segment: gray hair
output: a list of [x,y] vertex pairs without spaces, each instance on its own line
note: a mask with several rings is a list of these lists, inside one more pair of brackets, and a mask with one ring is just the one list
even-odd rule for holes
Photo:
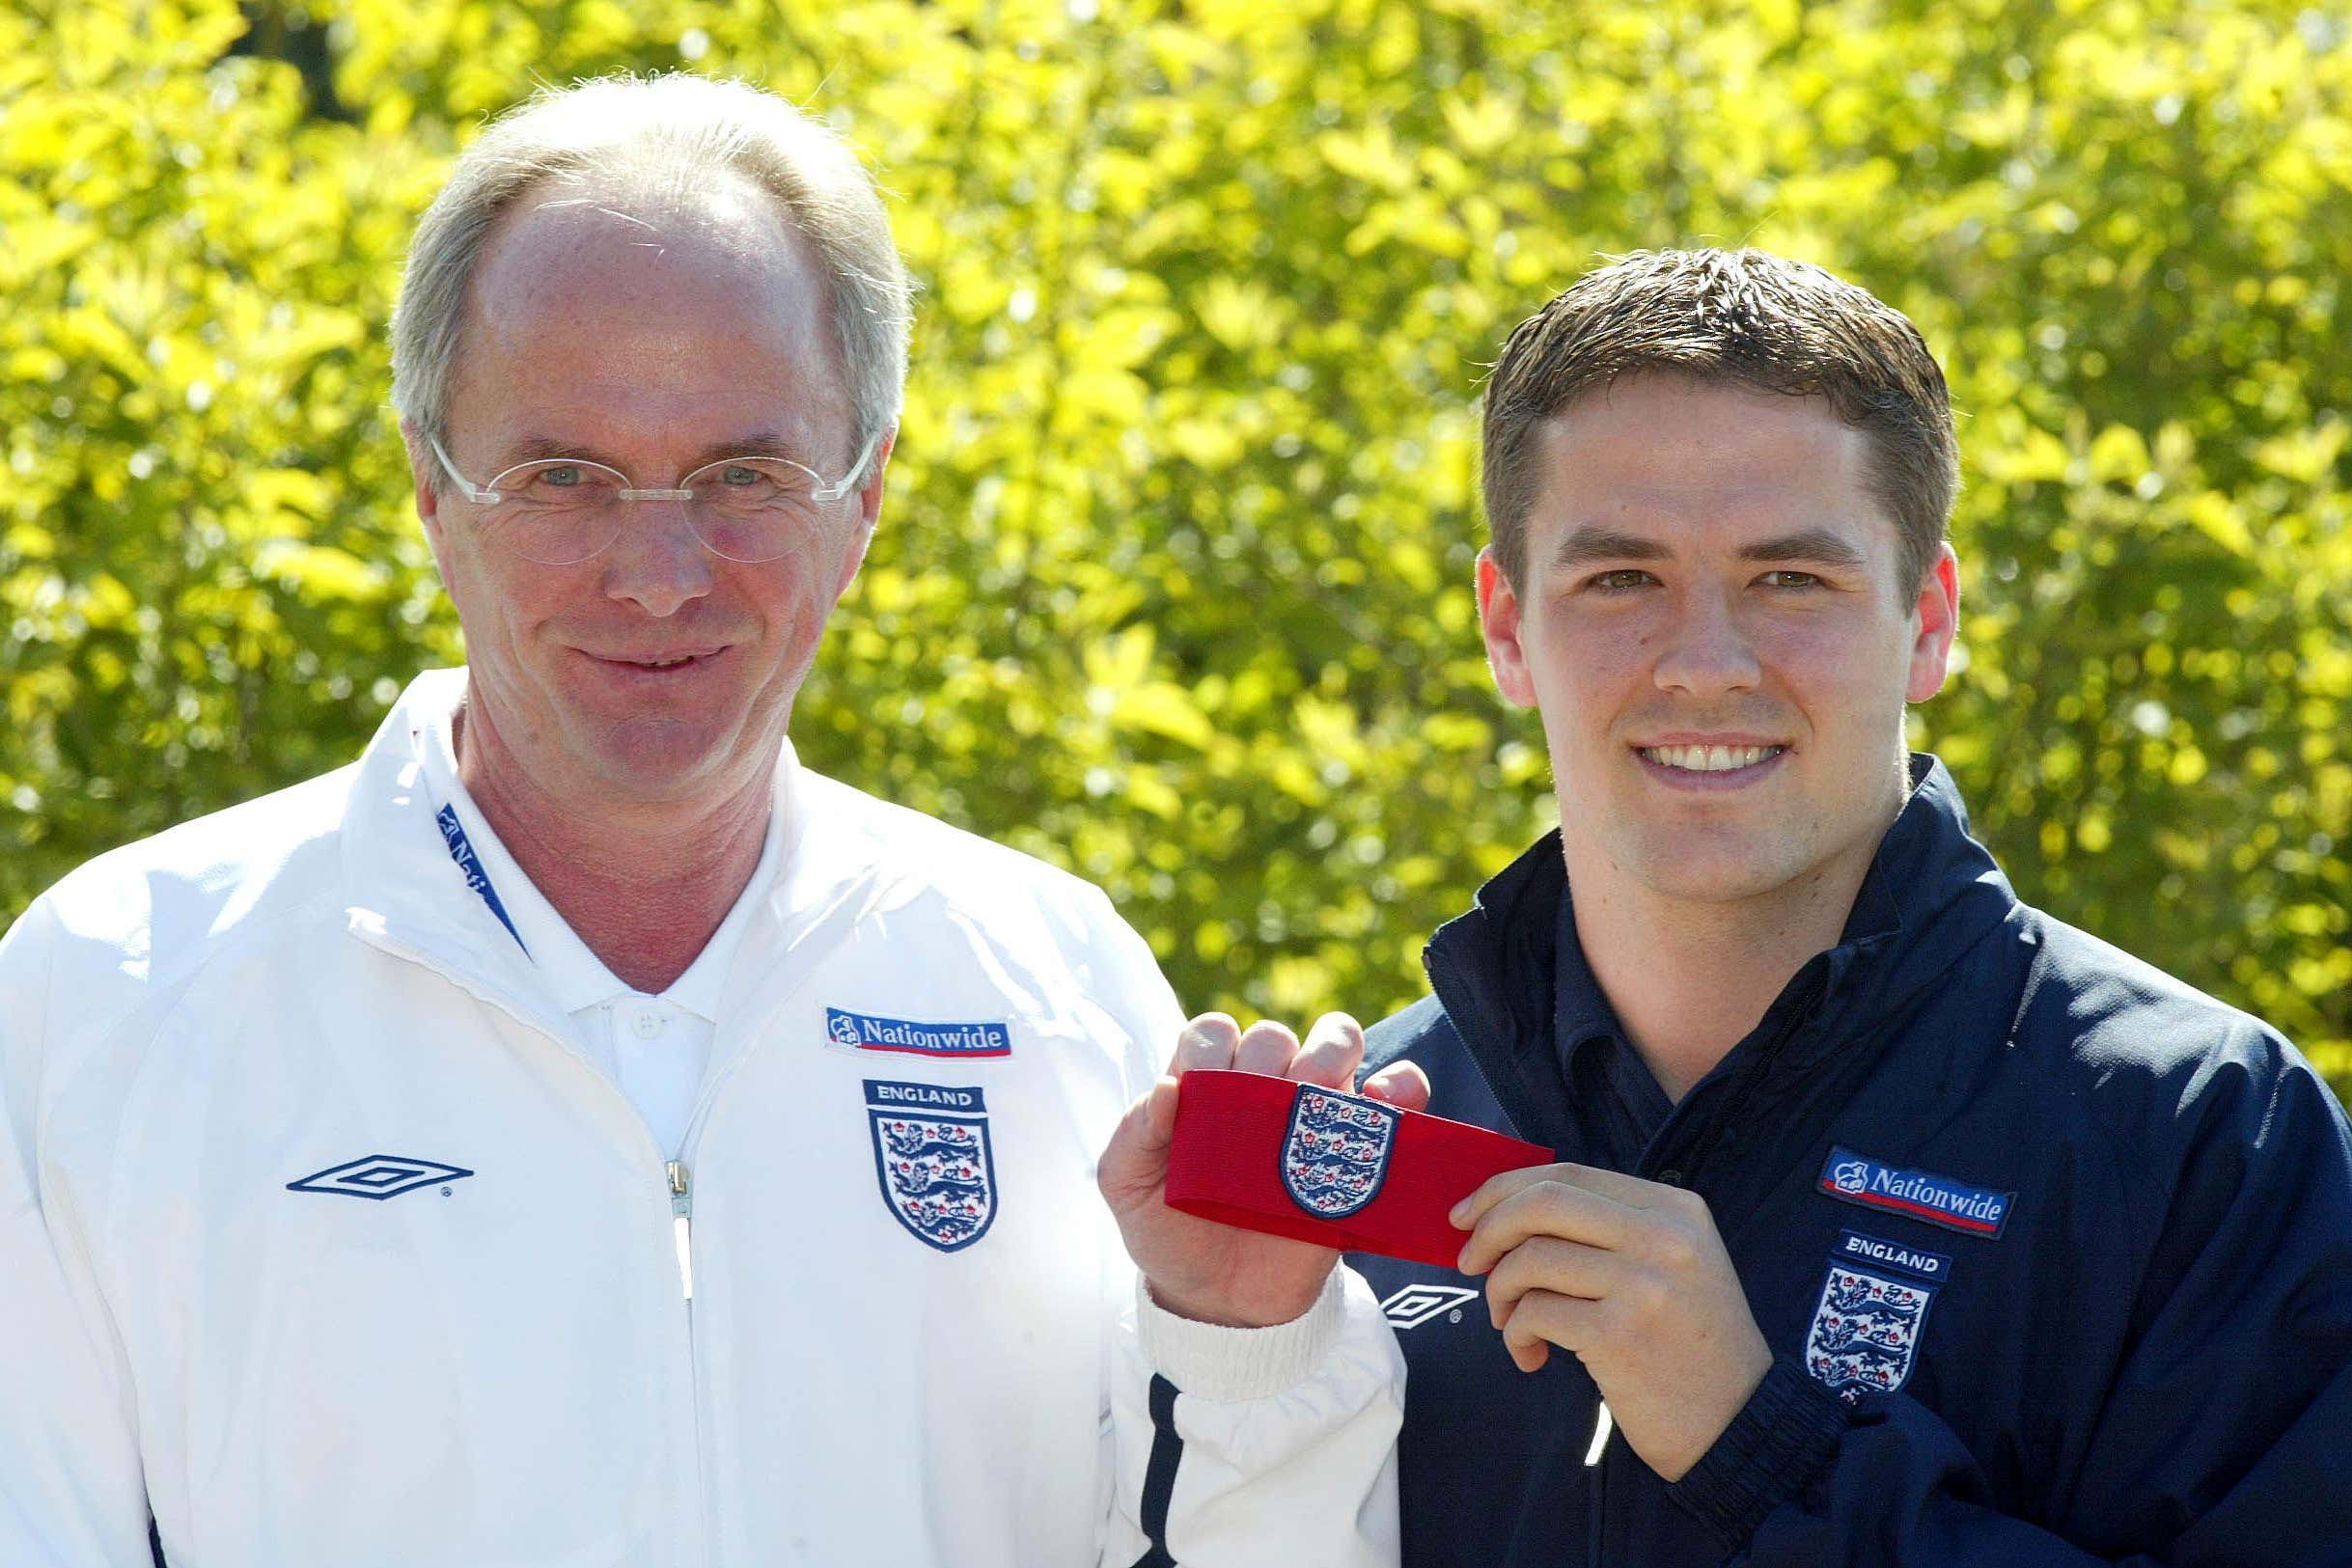
[[612,76],[542,93],[494,123],[463,152],[417,229],[392,320],[394,407],[429,436],[442,437],[472,281],[495,226],[522,194],[546,180],[672,194],[731,172],[763,189],[815,246],[832,282],[835,333],[853,399],[855,451],[864,454],[899,419],[906,368],[910,289],[874,185],[845,143],[824,124],[778,96],[748,84],[675,73],[650,77]]

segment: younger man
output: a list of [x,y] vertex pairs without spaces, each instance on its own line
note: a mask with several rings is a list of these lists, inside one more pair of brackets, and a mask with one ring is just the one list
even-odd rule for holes
[[1949,773],[1904,747],[1904,703],[1931,699],[1946,677],[1958,592],[1945,528],[1958,471],[1945,379],[1913,325],[1879,300],[1815,268],[1751,251],[1641,254],[1589,275],[1512,334],[1487,396],[1484,489],[1494,540],[1477,565],[1484,639],[1502,694],[1541,713],[1563,825],[1487,885],[1426,949],[1434,995],[1371,1030],[1368,1067],[1425,1066],[1441,1114],[1510,1130],[1573,1162],[1496,1178],[1455,1212],[1484,1301],[1443,1269],[1357,1258],[1389,1306],[1411,1367],[1400,1462],[1407,1565],[1982,1563],[2352,1563],[2352,1132],[2313,1069],[2265,1026],[2021,903],[1969,827]]

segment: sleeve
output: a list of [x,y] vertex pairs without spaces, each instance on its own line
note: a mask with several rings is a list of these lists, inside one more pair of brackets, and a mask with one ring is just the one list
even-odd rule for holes
[[2344,1447],[2352,1433],[2352,1132],[2333,1096],[2308,1065],[2282,1048],[2285,1060],[2264,1090],[2238,1094],[2206,1123],[2182,1173],[2137,1300],[2128,1350],[2090,1427],[2081,1465],[2053,1487],[2050,1518],[2031,1523],[1996,1511],[1981,1471],[1957,1435],[1924,1405],[1900,1393],[1849,1411],[1784,1357],[1714,1447],[1672,1491],[1678,1501],[1713,1528],[1734,1559],[1764,1568],[1846,1564],[2069,1565],[2106,1562],[2188,1568],[2339,1568],[2352,1561],[2352,1487],[2343,1480]]
[[44,1195],[40,1177],[39,1130],[50,1022],[49,990],[57,925],[45,905],[37,903],[0,944],[0,1560],[14,1568],[152,1568],[149,1521],[125,1366],[113,1328],[83,1255],[76,1218],[63,1199]]
[[1379,1568],[1398,1561],[1395,1444],[1401,1422],[1404,1365],[1392,1333],[1367,1283],[1341,1265],[1309,1313],[1291,1323],[1254,1331],[1194,1323],[1159,1310],[1139,1279],[1134,1307],[1121,1321],[1112,1412],[1116,1512],[1107,1523],[1102,1568]]
[[[1396,1444],[1401,1419],[1405,1366],[1395,1337],[1368,1284],[1342,1263],[1309,1312],[1290,1323],[1252,1331],[1197,1323],[1161,1310],[1130,1264],[1105,1209],[1106,1249],[1116,1267],[1106,1281],[1106,1309],[1116,1316],[1107,1355],[1103,1466],[1108,1483],[1100,1534],[1101,1568],[1386,1568],[1398,1560]],[[1096,998],[1114,1005],[1125,1043],[1121,1069],[1131,1097],[1145,1093],[1160,1073],[1185,1017],[1143,941],[1111,914],[1108,957],[1092,975]]]

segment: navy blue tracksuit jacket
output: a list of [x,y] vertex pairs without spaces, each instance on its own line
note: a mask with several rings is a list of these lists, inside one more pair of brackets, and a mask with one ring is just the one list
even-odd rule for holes
[[1914,793],[1879,849],[1839,946],[1812,959],[1714,1072],[1672,1105],[1619,1033],[1576,944],[1556,836],[1499,874],[1426,950],[1434,995],[1371,1030],[1370,1066],[1418,1060],[1436,1086],[1435,1113],[1513,1132],[1573,1160],[1689,1188],[1705,1197],[1777,1362],[1747,1408],[1684,1480],[1669,1486],[1615,1436],[1588,1468],[1597,1392],[1574,1356],[1557,1352],[1536,1375],[1516,1371],[1464,1276],[1377,1257],[1350,1258],[1387,1303],[1410,1365],[1400,1460],[1405,1568],[1661,1568],[1733,1560],[1783,1568],[1851,1564],[2352,1565],[2352,1127],[2310,1064],[2261,1024],[2019,902],[1967,823],[1949,774],[1919,756]]

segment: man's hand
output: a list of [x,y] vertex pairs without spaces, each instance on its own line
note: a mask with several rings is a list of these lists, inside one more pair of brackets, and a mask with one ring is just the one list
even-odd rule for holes
[[[1098,1185],[1118,1221],[1127,1250],[1148,1282],[1153,1299],[1163,1309],[1200,1321],[1240,1327],[1263,1327],[1295,1320],[1313,1307],[1339,1254],[1333,1250],[1235,1228],[1168,1208],[1163,1197],[1180,1076],[1189,1070],[1234,1068],[1348,1090],[1363,1060],[1364,1033],[1353,1018],[1333,1012],[1318,1019],[1303,1047],[1287,1027],[1272,1022],[1256,1023],[1245,1032],[1226,1014],[1194,1017],[1178,1037],[1166,1076],[1129,1109],[1097,1165]],[[1418,1066],[1400,1062],[1375,1075],[1361,1089],[1367,1096],[1416,1111],[1427,1104],[1429,1085]]]
[[1760,1384],[1773,1360],[1703,1199],[1689,1192],[1585,1166],[1562,1164],[1502,1173],[1486,1182],[1452,1213],[1454,1224],[1472,1231],[1458,1264],[1465,1274],[1486,1274],[1491,1317],[1518,1367],[1531,1372],[1544,1364],[1553,1344],[1575,1354],[1592,1377],[1614,1419],[1638,1456],[1669,1482],[1679,1480],[1717,1440]]

